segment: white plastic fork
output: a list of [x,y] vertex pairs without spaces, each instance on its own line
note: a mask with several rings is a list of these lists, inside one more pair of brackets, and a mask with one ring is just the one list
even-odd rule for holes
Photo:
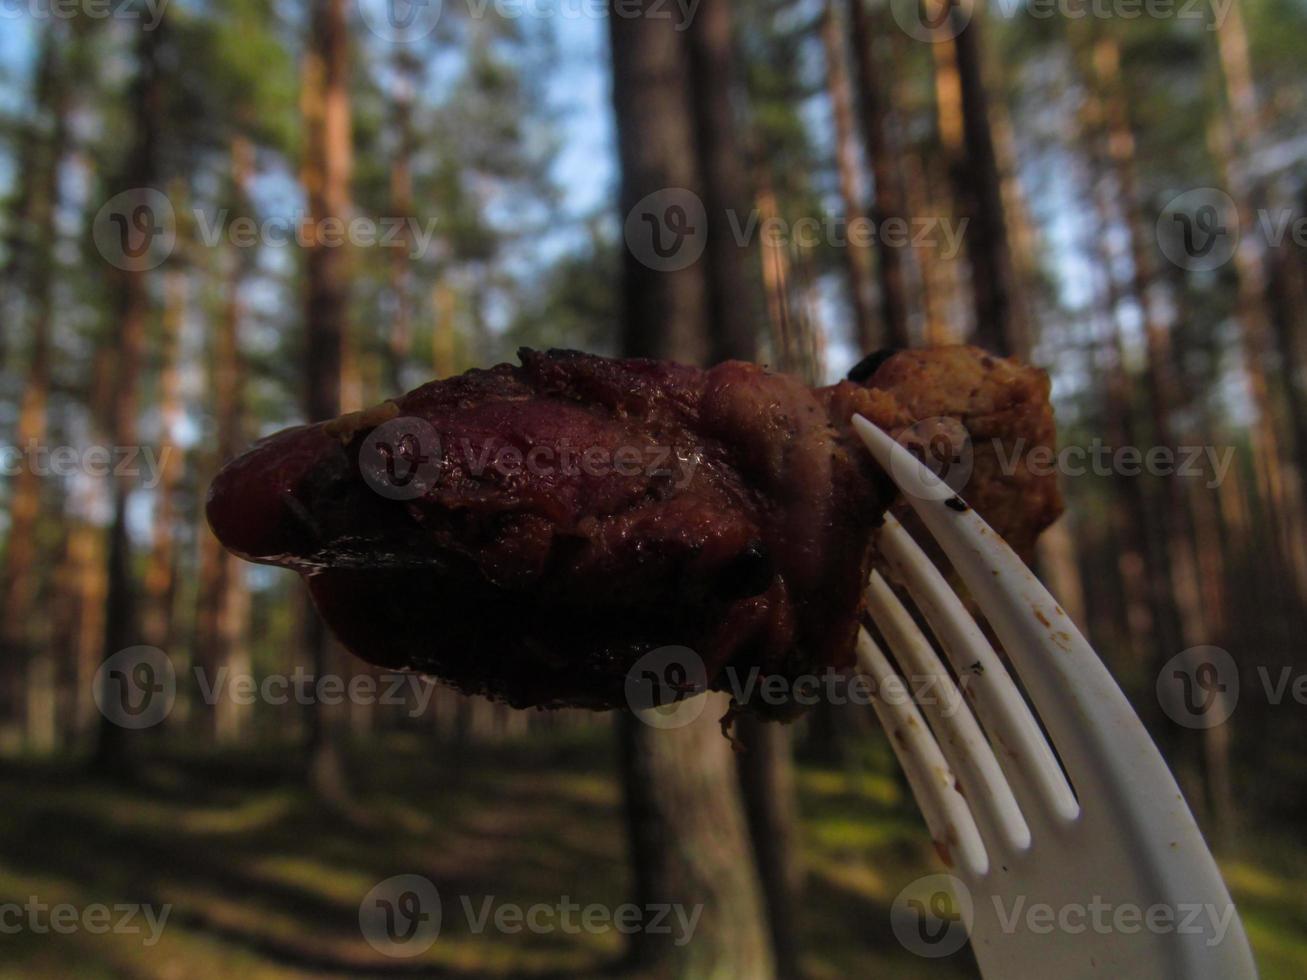
[[891,515],[878,533],[878,547],[894,579],[905,588],[954,668],[951,675],[894,591],[877,573],[868,585],[868,610],[890,649],[888,655],[864,629],[858,638],[858,664],[882,693],[904,677],[915,679],[916,700],[878,696],[874,703],[954,884],[960,883],[971,946],[985,978],[1029,980],[1112,977],[1121,980],[1241,980],[1257,976],[1248,941],[1223,879],[1172,774],[1121,690],[1066,614],[1011,548],[940,479],[892,438],[861,416],[853,416],[854,428],[887,474],[901,485],[912,475],[907,500],[942,548],[986,618],[1025,686],[1043,729],[980,628],[935,565]]

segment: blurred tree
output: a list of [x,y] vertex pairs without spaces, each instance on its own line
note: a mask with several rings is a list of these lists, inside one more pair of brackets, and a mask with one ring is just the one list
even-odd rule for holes
[[[64,48],[70,43],[64,22],[53,20],[44,24],[37,64],[33,115],[24,132],[21,148],[20,200],[14,202],[17,213],[5,276],[5,287],[23,296],[27,331],[26,378],[20,402],[15,443],[24,454],[47,442],[51,368],[58,230],[56,221],[60,195],[60,176],[68,146],[69,110],[69,75]],[[31,632],[35,616],[35,601],[42,576],[37,566],[37,525],[42,505],[41,477],[30,457],[13,478],[8,504],[9,523],[0,570],[0,717],[21,725],[28,674],[32,667]]]
[[[328,419],[340,413],[350,305],[351,257],[345,246],[322,241],[327,222],[348,222],[351,212],[352,137],[349,86],[349,40],[345,0],[312,0],[300,103],[305,131],[300,172],[308,203],[309,240],[306,247],[304,387],[304,411],[310,422]],[[309,709],[308,769],[311,786],[324,799],[341,802],[347,791],[340,752],[339,713],[316,701]],[[325,626],[305,596],[303,644],[317,678],[334,673],[339,656]]]
[[871,217],[876,233],[876,248],[882,328],[879,338],[862,337],[862,348],[867,351],[883,346],[910,347],[908,322],[911,311],[908,288],[907,255],[905,249],[886,233],[885,222],[892,220],[906,222],[911,218],[907,213],[900,170],[900,154],[891,102],[893,87],[883,80],[883,55],[877,49],[878,34],[865,0],[849,0],[849,20],[858,81],[858,99],[861,109],[861,129],[867,162],[872,171],[873,187]]
[[[629,958],[641,967],[657,964],[667,975],[681,977],[728,976],[769,977],[775,971],[767,935],[766,914],[729,746],[716,721],[723,708],[720,696],[708,694],[709,703],[695,723],[661,731],[624,712],[619,725],[620,755],[637,902],[703,905],[703,919],[694,942],[679,947],[646,929],[633,934]],[[670,21],[632,14],[629,8],[609,13],[619,154],[622,167],[621,214],[643,207],[656,223],[667,219],[670,200],[649,205],[647,196],[672,189],[701,190],[688,79],[688,53]],[[654,269],[629,247],[626,252],[623,353],[703,364],[713,347],[710,289],[703,260],[671,272]]]
[[[167,70],[162,56],[173,20],[164,9],[154,30],[140,30],[134,44],[134,79],[129,92],[130,119],[125,157],[110,185],[111,195],[157,188],[160,180],[160,127],[166,117]],[[138,417],[144,355],[152,304],[145,271],[129,268],[113,270],[113,323],[107,350],[112,367],[113,384],[108,409],[109,446],[139,447]],[[128,472],[113,475],[112,510],[107,557],[107,582],[103,653],[105,659],[138,642],[140,634],[128,521],[129,505],[137,481]],[[126,731],[106,713],[100,723],[99,738],[92,760],[93,769],[100,772],[127,771],[130,766]]]
[[[827,85],[834,127],[834,148],[845,221],[851,223],[864,217],[863,184],[857,147],[852,90],[848,72],[847,44],[839,7],[835,0],[829,0],[825,9],[821,30],[827,70]],[[874,306],[875,301],[870,251],[850,241],[843,250],[848,291],[854,324],[854,334],[862,348],[868,350],[881,344]]]
[[1013,339],[1027,336],[1025,324],[1019,322],[1020,305],[1014,297],[1014,269],[1002,194],[1003,178],[996,153],[985,71],[983,37],[986,7],[982,0],[940,0],[950,8],[941,28],[950,39],[935,45],[942,87],[940,109],[946,148],[951,148],[950,169],[961,211],[969,220],[965,236],[976,321],[974,340],[979,345],[1000,354],[1014,353]]

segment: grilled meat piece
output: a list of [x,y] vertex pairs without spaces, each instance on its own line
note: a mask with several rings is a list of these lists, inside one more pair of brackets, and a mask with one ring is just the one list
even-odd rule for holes
[[249,560],[292,567],[304,575],[320,612],[347,647],[377,665],[418,670],[515,705],[617,707],[631,665],[649,650],[668,645],[690,646],[703,659],[708,686],[724,689],[726,667],[788,677],[850,664],[874,529],[893,499],[892,486],[858,442],[849,423],[855,411],[896,433],[929,416],[949,416],[972,432],[975,477],[960,489],[1016,545],[1026,545],[1061,509],[1055,482],[999,463],[1054,439],[1045,374],[965,346],[893,353],[864,380],[815,389],[748,363],[726,362],[706,371],[661,361],[608,359],[567,351],[521,351],[521,366],[505,364],[432,383],[361,414],[279,432],[226,466],[213,483],[208,502],[209,523],[225,546]]

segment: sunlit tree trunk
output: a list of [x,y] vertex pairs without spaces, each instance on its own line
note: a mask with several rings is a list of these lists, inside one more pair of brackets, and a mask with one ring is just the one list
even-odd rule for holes
[[[862,219],[864,193],[856,144],[857,133],[852,92],[848,72],[846,35],[836,0],[828,0],[821,25],[827,72],[827,85],[835,129],[835,154],[845,219],[849,223]],[[854,339],[864,353],[884,346],[874,306],[875,298],[871,251],[848,241],[842,251],[848,293],[854,320]]]
[[166,273],[165,302],[160,331],[159,388],[160,437],[158,442],[159,480],[153,491],[154,507],[151,548],[144,579],[143,634],[147,643],[169,651],[174,638],[173,619],[176,555],[174,545],[177,511],[175,500],[183,468],[182,450],[173,437],[183,419],[180,354],[181,337],[186,311],[188,285],[184,269],[172,268]]
[[[31,173],[18,175],[26,197],[19,205],[17,248],[12,255],[13,268],[7,284],[24,295],[28,341],[25,382],[19,406],[15,443],[21,453],[47,442],[48,406],[51,383],[51,337],[57,233],[55,213],[59,196],[59,172],[68,143],[68,89],[60,49],[63,38],[59,23],[47,24],[37,71],[36,106],[37,119],[22,150]],[[0,569],[0,718],[22,723],[27,675],[37,668],[32,659],[31,638],[39,581],[37,527],[42,507],[42,478],[30,461],[19,468],[9,487],[8,526]]]
[[[31,102],[35,116],[15,134],[13,193],[5,202],[10,217],[5,242],[5,262],[0,271],[0,298],[4,302],[3,312],[13,314],[17,298],[25,293],[24,275],[31,273],[32,253],[47,234],[49,214],[43,224],[39,212],[49,204],[50,192],[45,187],[53,176],[48,155],[53,143],[43,130],[57,103],[64,100],[65,81],[60,49],[63,23],[53,19],[45,23],[35,64]],[[13,322],[7,318],[0,325],[0,366],[5,363],[12,341]],[[51,118],[54,126],[67,130],[60,113]]]
[[1253,73],[1248,39],[1240,3],[1235,0],[1215,33],[1225,90],[1224,112],[1214,135],[1214,153],[1242,225],[1242,234],[1233,257],[1238,275],[1238,317],[1248,391],[1255,414],[1252,431],[1261,494],[1266,504],[1267,520],[1280,531],[1277,544],[1287,571],[1294,578],[1298,601],[1307,600],[1307,529],[1304,525],[1301,476],[1286,466],[1277,426],[1274,394],[1266,365],[1271,345],[1272,315],[1267,303],[1273,283],[1258,226],[1258,216],[1267,210],[1270,198],[1264,181],[1253,176],[1252,161],[1265,142],[1260,121],[1262,113]]
[[[208,674],[209,686],[213,688],[219,671],[226,667],[232,674],[247,673],[250,665],[246,637],[248,604],[243,563],[223,548],[206,525],[199,528],[199,582],[195,623],[194,657],[197,665]],[[243,449],[246,439],[244,400],[244,360],[241,352],[243,328],[246,319],[245,294],[246,260],[238,249],[227,250],[223,299],[215,320],[209,359],[209,384],[214,437],[205,468],[211,474]],[[225,697],[206,711],[208,733],[219,743],[236,741],[247,726],[250,707]],[[253,148],[246,136],[232,136],[230,149],[232,202],[235,210],[243,213],[248,205],[247,190],[253,167]]]

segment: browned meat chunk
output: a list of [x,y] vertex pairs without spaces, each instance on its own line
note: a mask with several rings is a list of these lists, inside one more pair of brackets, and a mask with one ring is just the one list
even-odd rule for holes
[[321,613],[348,648],[373,663],[429,672],[464,689],[503,698],[515,705],[612,707],[624,702],[624,681],[631,664],[650,649],[674,644],[692,647],[704,660],[709,684],[721,687],[727,665],[787,676],[850,664],[873,528],[892,499],[891,487],[853,435],[848,421],[856,411],[895,432],[931,415],[960,419],[975,440],[975,475],[962,492],[1016,544],[1028,545],[1061,507],[1053,481],[1034,479],[1020,466],[1005,474],[991,440],[1027,451],[1054,438],[1044,373],[960,347],[896,353],[867,379],[818,389],[752,365],[731,361],[705,371],[663,362],[607,359],[570,352],[521,352],[521,366],[502,365],[429,384],[368,412],[276,434],[227,466],[212,484],[209,521],[224,545],[250,560],[289,566],[304,574]]

